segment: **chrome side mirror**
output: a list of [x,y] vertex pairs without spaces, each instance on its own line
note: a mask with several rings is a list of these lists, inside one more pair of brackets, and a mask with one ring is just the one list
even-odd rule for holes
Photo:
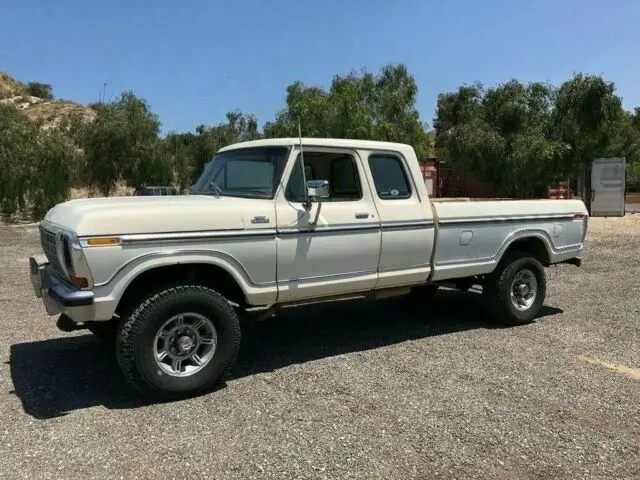
[[329,198],[329,182],[326,180],[308,180],[307,183],[307,195],[310,200],[316,200]]

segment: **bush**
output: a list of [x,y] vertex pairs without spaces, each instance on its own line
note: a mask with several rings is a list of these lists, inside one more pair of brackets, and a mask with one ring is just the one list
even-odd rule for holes
[[38,82],[29,82],[26,87],[26,94],[37,97],[46,100],[53,100],[54,98],[51,85]]

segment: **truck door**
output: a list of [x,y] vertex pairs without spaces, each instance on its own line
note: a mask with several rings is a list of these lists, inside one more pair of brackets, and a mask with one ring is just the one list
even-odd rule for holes
[[592,193],[591,204],[591,211],[590,215],[594,217],[614,216],[625,216],[625,158],[604,158],[594,160],[592,165],[591,180]]
[[[317,147],[304,147],[305,177],[303,181],[299,149],[295,148],[283,177],[284,188],[279,191],[276,200],[277,228],[277,267],[278,301],[283,302],[370,290],[376,285],[381,236],[379,219],[375,210],[360,158],[355,150]],[[329,198],[312,203],[310,210],[304,209],[305,191],[304,180],[327,180],[329,184]]]
[[382,237],[377,288],[409,285],[425,282],[430,274],[430,262],[434,244],[434,222],[426,187],[423,182],[417,162],[410,164],[407,157],[415,159],[413,152],[381,152],[371,151],[362,153],[373,190],[372,194],[381,222]]

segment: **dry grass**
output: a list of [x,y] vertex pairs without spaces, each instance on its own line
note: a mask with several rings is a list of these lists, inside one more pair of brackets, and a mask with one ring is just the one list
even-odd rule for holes
[[64,118],[73,115],[78,115],[86,122],[90,122],[96,119],[97,113],[89,107],[64,100],[55,100],[53,101],[46,101],[34,103],[24,110],[25,114],[32,120],[38,122],[42,122],[44,130],[58,127]]
[[18,81],[13,78],[9,75],[4,72],[0,71],[0,99],[20,95],[25,93],[25,85]]
[[592,239],[605,239],[610,236],[636,236],[640,237],[640,214],[629,214],[623,217],[616,217],[606,218],[598,217],[590,218],[589,222],[587,240]]
[[[91,190],[87,188],[76,188],[71,190],[70,199],[93,198],[99,198],[103,197],[102,193],[101,193],[96,189]],[[132,196],[135,190],[136,189],[122,184],[118,184],[115,189],[111,194],[110,197],[127,196]]]

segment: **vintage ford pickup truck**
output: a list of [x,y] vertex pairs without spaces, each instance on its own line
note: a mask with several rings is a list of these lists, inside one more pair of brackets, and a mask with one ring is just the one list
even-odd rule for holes
[[204,392],[227,375],[236,360],[241,340],[240,316],[267,318],[277,310],[314,302],[357,297],[377,298],[399,294],[426,302],[438,287],[446,283],[465,289],[480,284],[492,319],[509,325],[531,323],[543,304],[546,292],[545,267],[563,262],[579,266],[589,218],[585,206],[580,200],[552,200],[441,202],[430,201],[413,147],[403,144],[358,140],[297,138],[260,140],[235,144],[219,150],[187,195],[80,199],[53,206],[40,224],[41,244],[47,259],[30,258],[30,276],[37,297],[41,298],[49,315],[59,315],[57,326],[66,332],[84,327],[100,337],[113,339],[122,374],[139,390],[155,399],[173,399]]

